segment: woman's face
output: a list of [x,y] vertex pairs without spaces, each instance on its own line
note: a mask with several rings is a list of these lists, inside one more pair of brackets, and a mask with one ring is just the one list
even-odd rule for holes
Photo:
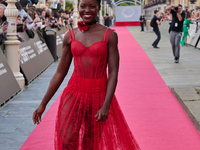
[[45,11],[42,11],[42,17],[45,17],[46,13]]
[[21,22],[21,17],[17,17],[16,22],[16,24],[20,24]]
[[100,9],[100,7],[97,1],[98,0],[80,0],[79,3],[79,14],[80,16],[83,20],[83,22],[88,23],[89,23],[95,20],[98,12]]

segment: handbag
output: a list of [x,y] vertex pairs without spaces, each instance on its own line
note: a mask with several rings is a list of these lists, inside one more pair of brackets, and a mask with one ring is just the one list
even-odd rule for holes
[[30,38],[34,38],[35,35],[33,31],[31,30],[26,30],[26,32],[29,37]]
[[7,41],[6,35],[5,34],[1,34],[0,37],[0,45],[2,45],[3,44],[6,39]]
[[17,32],[23,32],[24,31],[23,28],[23,24],[17,24]]

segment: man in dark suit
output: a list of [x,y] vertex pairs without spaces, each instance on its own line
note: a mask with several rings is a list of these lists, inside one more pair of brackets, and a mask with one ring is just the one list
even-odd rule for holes
[[160,48],[157,46],[161,38],[160,31],[159,32],[159,27],[158,27],[162,21],[162,17],[160,20],[158,17],[158,13],[159,15],[158,10],[155,10],[154,12],[154,16],[152,20],[154,25],[153,28],[153,30],[157,36],[157,39],[153,42],[152,46],[155,48]]
[[107,13],[105,17],[105,21],[104,25],[108,27],[110,26],[110,19]]
[[144,31],[144,24],[145,18],[142,12],[140,17],[139,21],[140,19],[141,31]]

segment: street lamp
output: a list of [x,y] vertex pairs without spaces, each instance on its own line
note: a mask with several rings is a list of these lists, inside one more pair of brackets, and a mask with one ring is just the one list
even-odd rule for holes
[[73,21],[74,28],[77,27],[78,19],[78,8],[77,10],[78,6],[78,0],[75,0],[74,3],[74,8]]
[[100,14],[99,17],[100,24],[103,24],[103,18],[102,9],[103,5],[102,7],[102,0],[100,5],[101,5],[100,13],[99,11]]

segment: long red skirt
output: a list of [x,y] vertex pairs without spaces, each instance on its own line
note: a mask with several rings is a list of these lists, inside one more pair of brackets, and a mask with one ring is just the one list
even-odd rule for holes
[[74,82],[72,77],[67,86],[64,90],[60,100],[56,122],[55,135],[55,149],[58,150],[140,150],[139,146],[137,142],[133,136],[127,124],[117,101],[115,96],[114,96],[110,107],[108,119],[104,122],[96,122],[97,118],[94,117],[103,104],[105,99],[106,93],[107,79],[85,79],[84,84],[79,83],[83,81],[78,81]]

